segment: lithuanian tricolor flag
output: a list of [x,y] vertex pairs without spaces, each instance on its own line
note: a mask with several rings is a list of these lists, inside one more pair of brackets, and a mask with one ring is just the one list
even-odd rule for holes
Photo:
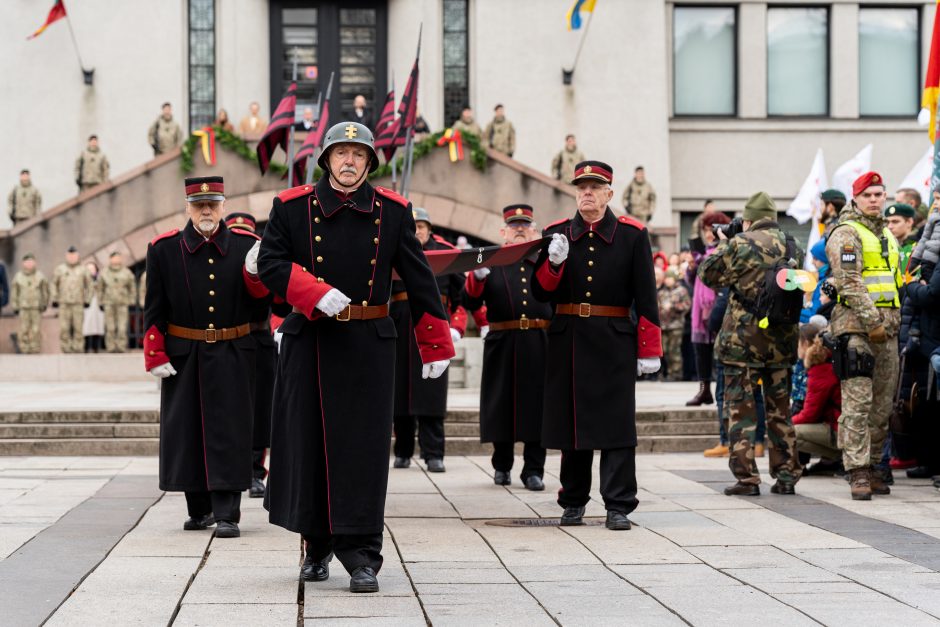
[[938,0],[938,9],[935,16],[924,89],[922,100],[922,107],[928,109],[930,113],[929,134],[931,143],[935,143],[937,127],[937,115],[938,99],[940,99],[940,0]]
[[56,0],[47,17],[45,23],[30,36],[26,39],[31,39],[38,36],[53,23],[67,16],[63,0]]

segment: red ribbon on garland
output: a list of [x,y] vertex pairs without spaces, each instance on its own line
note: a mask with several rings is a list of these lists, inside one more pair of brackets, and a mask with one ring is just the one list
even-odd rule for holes
[[449,154],[451,163],[464,159],[464,155],[461,135],[460,131],[452,128],[448,128],[437,142],[437,146],[441,146],[448,145]]
[[211,126],[207,126],[193,132],[193,135],[199,136],[203,155],[206,164],[212,166],[216,164],[216,158],[215,135],[214,131]]

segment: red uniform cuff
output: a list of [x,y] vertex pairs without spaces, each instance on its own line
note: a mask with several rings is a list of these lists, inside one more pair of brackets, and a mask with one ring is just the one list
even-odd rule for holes
[[638,330],[638,343],[637,358],[662,357],[663,354],[660,327],[652,323],[644,317],[640,316],[637,328]]
[[487,317],[487,309],[486,305],[484,305],[471,313],[478,328],[481,328],[489,324]]
[[243,279],[248,292],[251,297],[257,299],[263,298],[269,295],[269,289],[263,284],[258,275],[253,275],[248,272],[247,268],[243,265]]
[[486,279],[481,280],[477,280],[472,271],[467,276],[465,283],[465,287],[467,294],[473,298],[478,298],[482,295]]
[[293,264],[287,288],[286,301],[301,310],[309,319],[313,319],[316,305],[326,293],[333,289],[331,285],[320,281],[305,269],[297,264]]
[[143,342],[143,346],[145,361],[145,367],[148,372],[154,368],[169,362],[170,360],[165,351],[165,337],[163,333],[159,331],[155,325],[152,325],[144,335]]
[[542,266],[536,271],[535,277],[543,288],[548,291],[555,291],[560,283],[565,263],[563,262],[557,270],[553,269],[549,260],[547,258]]
[[450,326],[458,331],[461,336],[465,335],[467,324],[467,314],[466,309],[462,306],[458,306],[454,312],[450,314]]
[[425,313],[414,327],[414,332],[423,364],[454,358],[455,352],[447,321],[437,318]]

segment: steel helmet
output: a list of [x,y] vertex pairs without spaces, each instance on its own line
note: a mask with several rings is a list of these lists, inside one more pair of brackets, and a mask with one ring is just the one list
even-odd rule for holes
[[328,154],[332,146],[341,143],[351,143],[360,144],[368,148],[371,158],[369,169],[370,174],[378,168],[378,157],[375,151],[373,133],[365,126],[356,122],[339,122],[328,129],[324,138],[323,148],[317,162],[321,170],[328,171]]

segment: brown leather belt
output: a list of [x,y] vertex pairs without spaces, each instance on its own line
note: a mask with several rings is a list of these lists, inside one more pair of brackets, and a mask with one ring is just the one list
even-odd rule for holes
[[523,319],[499,322],[489,322],[489,331],[514,330],[545,329],[549,327],[550,321],[542,319],[537,319],[521,318]]
[[168,324],[167,329],[168,335],[185,339],[197,341],[203,341],[207,343],[214,343],[218,341],[227,341],[246,336],[250,333],[250,323],[246,323],[231,328],[209,329],[193,329],[172,324]]
[[[394,302],[407,301],[408,297],[407,292],[399,292],[391,295],[390,302]],[[449,303],[449,297],[441,294],[441,302],[446,305]]]
[[590,303],[580,303],[578,304],[562,304],[556,305],[555,311],[556,315],[567,315],[583,317],[601,316],[606,317],[629,317],[631,313],[630,307],[594,305]]
[[[388,316],[389,307],[388,303],[383,305],[373,306],[348,305],[338,314],[332,317],[337,320],[343,322],[347,322],[351,320],[368,320],[382,318]],[[304,313],[295,306],[292,311],[295,313]]]

